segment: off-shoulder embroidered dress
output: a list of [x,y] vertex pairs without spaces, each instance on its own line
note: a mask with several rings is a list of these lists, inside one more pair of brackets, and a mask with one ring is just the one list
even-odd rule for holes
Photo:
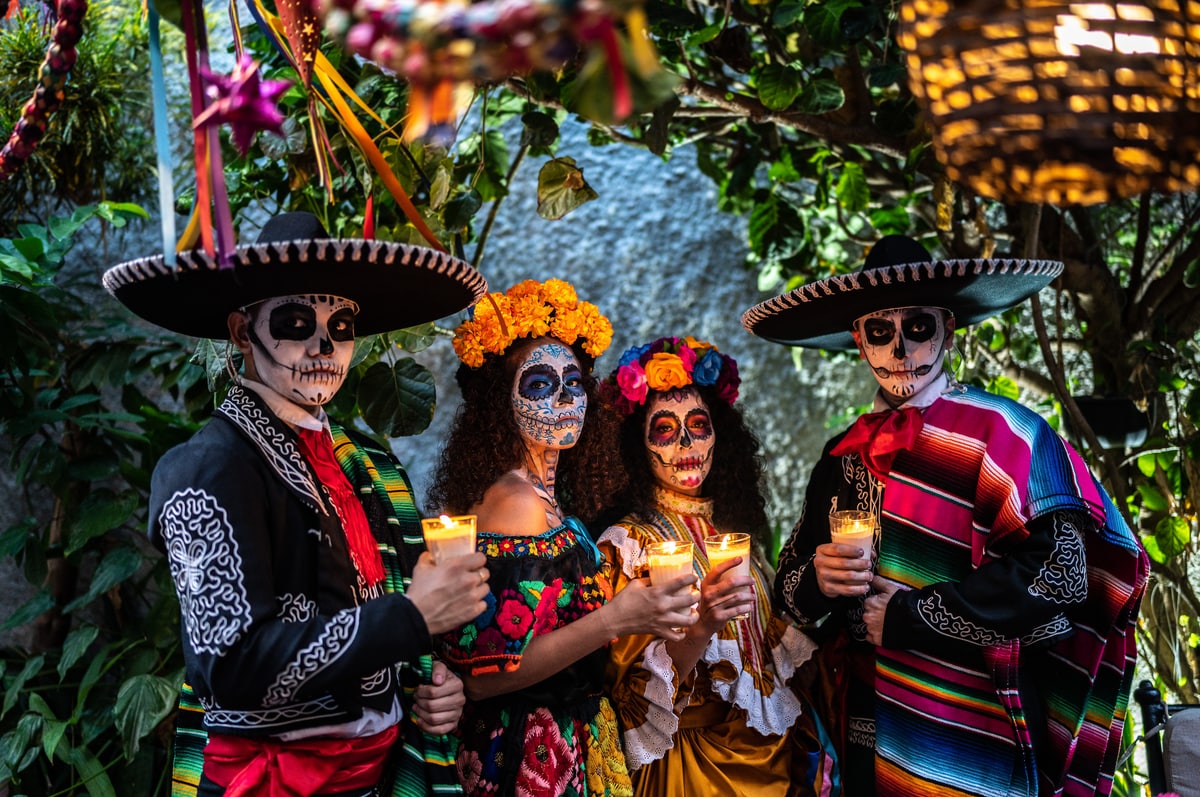
[[[461,740],[456,761],[466,795],[515,795],[519,797],[626,797],[632,793],[614,710],[603,692],[607,647],[602,647],[576,663],[530,688],[482,701],[468,701],[460,725]],[[516,536],[480,531],[476,547],[487,555],[490,590],[485,611],[476,621],[442,637],[444,657],[455,671],[476,675],[517,669],[531,640],[568,624],[603,606],[613,592],[600,570],[602,560],[586,529],[576,518],[568,517],[563,524],[538,535]]]
[[[662,640],[645,635],[620,638],[612,644],[608,678],[624,734],[627,762],[634,775],[635,795],[664,795],[772,797],[792,794],[793,767],[804,771],[804,762],[793,761],[790,731],[801,716],[803,706],[787,683],[799,666],[810,658],[815,647],[809,637],[771,610],[771,578],[756,561],[751,564],[757,601],[749,619],[728,623],[710,641],[695,669],[680,679]],[[720,532],[712,524],[712,500],[686,496],[657,487],[653,513],[628,516],[604,532],[599,545],[611,567],[617,592],[640,572],[645,545],[656,540],[690,540],[696,544],[694,565],[697,576],[703,578],[710,569],[704,547],[704,537]]]

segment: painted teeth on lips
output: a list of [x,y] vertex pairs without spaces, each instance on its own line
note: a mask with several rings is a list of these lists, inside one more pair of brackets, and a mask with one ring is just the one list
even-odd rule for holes
[[676,460],[673,464],[673,469],[677,471],[684,470],[693,470],[698,469],[701,465],[701,459],[698,457],[689,457]]

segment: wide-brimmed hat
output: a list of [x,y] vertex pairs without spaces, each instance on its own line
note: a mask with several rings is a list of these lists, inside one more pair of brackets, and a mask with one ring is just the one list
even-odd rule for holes
[[476,302],[488,292],[485,278],[468,263],[442,252],[420,246],[361,239],[331,239],[315,215],[299,212],[279,214],[266,222],[256,243],[237,247],[231,268],[221,268],[218,258],[201,250],[180,253],[174,266],[166,265],[161,255],[124,262],[105,271],[102,284],[114,297],[140,317],[166,329],[191,336],[218,339],[228,338],[227,317],[232,311],[270,297],[300,294],[336,295],[353,300],[360,308],[355,320],[355,335],[367,335],[414,326],[449,316]]
[[1063,262],[1004,258],[935,260],[919,242],[906,236],[892,235],[880,239],[870,251],[860,271],[837,275],[804,285],[756,305],[742,314],[742,325],[749,333],[782,344],[829,350],[852,350],[856,348],[850,329],[855,320],[867,314],[893,308],[917,306],[946,308],[953,313],[960,328],[983,320],[1021,302],[1053,281],[1063,271]]

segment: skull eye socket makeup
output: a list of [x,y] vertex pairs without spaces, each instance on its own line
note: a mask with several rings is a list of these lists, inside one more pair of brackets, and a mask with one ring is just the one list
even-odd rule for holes
[[707,439],[713,432],[712,422],[706,410],[698,409],[689,412],[685,420],[687,430],[693,439]]
[[532,400],[539,400],[555,394],[559,389],[561,383],[555,369],[547,364],[535,364],[530,366],[521,373],[518,384],[518,391],[522,397]]
[[674,413],[667,410],[662,410],[652,416],[648,431],[648,440],[652,445],[661,446],[670,444],[678,438],[680,431],[679,419]]
[[291,340],[295,341],[306,340],[314,335],[316,331],[316,314],[313,305],[290,302],[275,307],[270,310],[268,322],[268,330],[271,337],[278,340]]

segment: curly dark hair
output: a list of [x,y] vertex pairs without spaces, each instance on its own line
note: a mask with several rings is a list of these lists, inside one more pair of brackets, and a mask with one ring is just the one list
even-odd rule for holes
[[[462,513],[480,501],[487,489],[505,473],[521,466],[525,462],[526,446],[516,424],[511,397],[517,367],[529,351],[549,338],[519,340],[501,357],[490,357],[476,370],[460,364],[456,377],[463,397],[437,465],[426,505],[447,512]],[[556,472],[555,495],[561,508],[590,526],[611,512],[615,497],[625,489],[626,477],[617,447],[618,419],[597,396],[598,381],[593,375],[594,359],[577,345],[570,346],[579,362],[589,403],[583,428],[576,445],[561,452]]]
[[[694,384],[685,389],[697,391],[708,408],[716,436],[712,467],[702,486],[702,496],[713,499],[714,525],[721,530],[747,532],[760,550],[766,550],[770,532],[766,509],[767,487],[763,460],[759,452],[761,443],[747,425],[740,409],[719,398],[716,387]],[[654,488],[657,483],[652,471],[646,447],[645,428],[648,401],[640,405],[621,422],[620,439],[622,458],[628,477],[628,485],[624,494],[625,506],[638,514],[648,513],[654,506]]]

